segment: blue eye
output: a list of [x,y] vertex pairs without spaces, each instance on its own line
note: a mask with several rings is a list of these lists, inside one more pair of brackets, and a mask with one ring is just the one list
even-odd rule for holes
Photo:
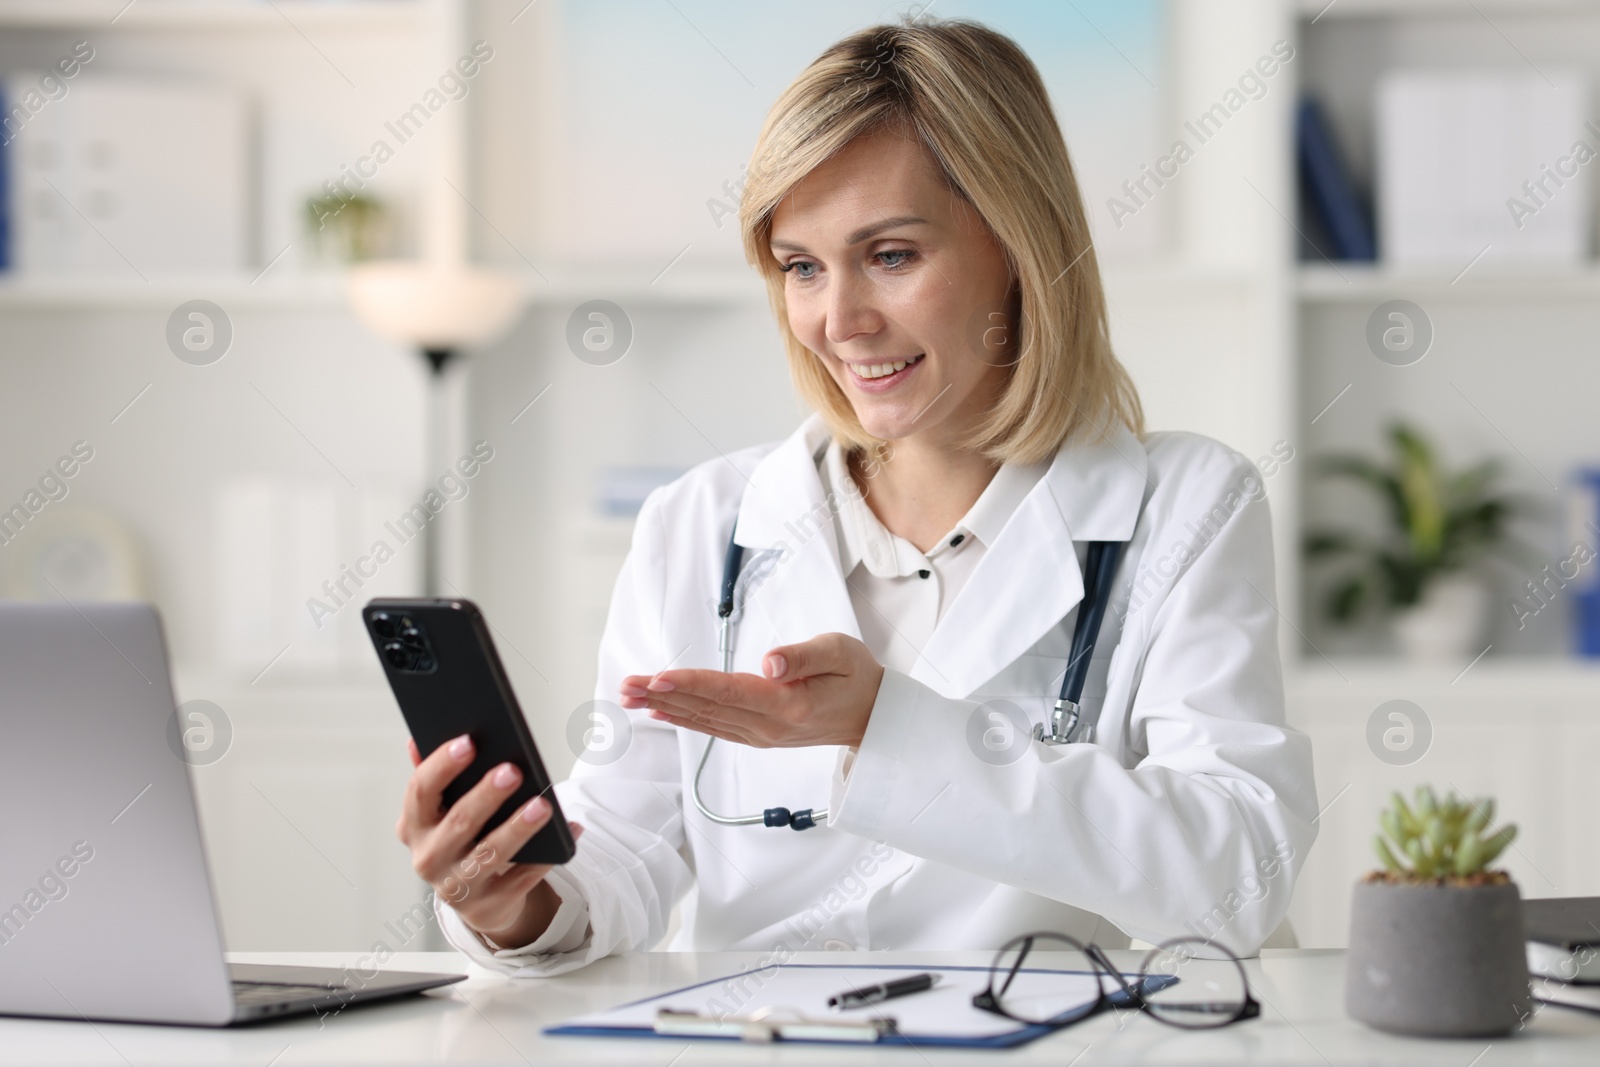
[[916,254],[910,250],[890,250],[876,253],[876,258],[886,267],[890,269],[899,269]]
[[779,269],[786,273],[795,272],[797,277],[802,280],[810,280],[814,275],[816,264],[809,261],[794,261],[784,265],[781,265]]

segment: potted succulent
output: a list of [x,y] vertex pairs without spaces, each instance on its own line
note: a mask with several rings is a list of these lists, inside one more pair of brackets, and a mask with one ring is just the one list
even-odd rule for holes
[[1389,531],[1375,540],[1344,530],[1320,530],[1307,537],[1308,558],[1347,564],[1327,592],[1326,613],[1337,624],[1350,624],[1370,608],[1381,606],[1392,612],[1394,631],[1403,652],[1413,660],[1451,660],[1476,654],[1487,613],[1489,593],[1476,569],[1486,556],[1511,545],[1505,527],[1524,508],[1510,496],[1494,491],[1500,473],[1498,461],[1492,459],[1456,473],[1443,470],[1426,438],[1402,422],[1393,424],[1388,432],[1394,462],[1386,466],[1358,456],[1330,456],[1321,468],[1327,476],[1356,479],[1382,499],[1390,521]]
[[1346,979],[1346,1011],[1354,1018],[1382,1031],[1421,1036],[1476,1037],[1508,1033],[1526,1019],[1532,1008],[1520,893],[1505,871],[1488,868],[1515,836],[1514,824],[1490,831],[1494,801],[1467,801],[1452,794],[1441,801],[1430,787],[1418,788],[1414,809],[1397,792],[1379,819],[1383,830],[1374,844],[1384,869],[1369,873],[1355,888]]

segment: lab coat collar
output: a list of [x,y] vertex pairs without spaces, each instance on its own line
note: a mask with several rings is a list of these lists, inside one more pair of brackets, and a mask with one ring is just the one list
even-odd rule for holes
[[[1148,456],[1137,436],[1120,424],[1102,442],[1062,444],[1040,482],[1024,497],[938,625],[910,675],[949,697],[965,697],[1025,652],[1083,599],[1083,579],[1072,542],[1132,538],[1147,484]],[[833,514],[837,503],[826,500],[815,463],[830,437],[823,417],[815,413],[755,467],[740,507],[736,540],[747,547],[785,549],[784,561],[775,567],[756,596],[784,644],[835,631],[861,637],[842,574]]]
[[1028,651],[1083,600],[1084,584],[1073,541],[1131,540],[1147,486],[1148,456],[1139,438],[1120,424],[1106,441],[1063,444],[1047,470],[991,544],[928,641],[910,676],[949,697],[967,697]]
[[748,549],[777,549],[782,554],[752,595],[751,606],[766,616],[772,632],[772,644],[798,643],[824,633],[839,632],[859,639],[861,635],[841,569],[834,514],[839,502],[826,500],[816,463],[831,436],[821,415],[813,414],[792,434],[764,457],[750,474],[737,517],[734,540]]
[[[748,548],[795,548],[803,530],[814,535],[816,530],[803,527],[803,521],[815,508],[828,506],[815,464],[831,438],[825,422],[819,414],[812,414],[787,438],[760,460],[750,475],[737,518],[735,540]],[[837,557],[837,546],[830,527],[827,538]]]

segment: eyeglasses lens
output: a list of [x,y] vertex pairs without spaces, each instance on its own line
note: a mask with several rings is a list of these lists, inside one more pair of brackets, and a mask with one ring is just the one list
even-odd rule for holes
[[1095,1007],[1103,983],[1111,980],[1101,978],[1088,956],[1070,942],[1040,935],[1029,942],[1012,943],[997,958],[992,976],[992,987],[1005,1014],[1021,1021],[1043,1024],[1060,1024],[1085,1015]]
[[1184,1028],[1203,1028],[1225,1025],[1240,1015],[1247,998],[1247,986],[1241,965],[1234,958],[1206,959],[1200,955],[1217,956],[1218,950],[1197,939],[1170,943],[1150,951],[1141,969],[1142,995],[1149,1012],[1161,1020]]

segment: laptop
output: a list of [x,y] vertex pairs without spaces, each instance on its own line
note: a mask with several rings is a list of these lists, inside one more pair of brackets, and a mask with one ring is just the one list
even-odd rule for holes
[[461,981],[466,975],[227,964],[186,758],[167,736],[176,721],[163,628],[155,608],[141,603],[72,604],[0,602],[0,1015],[219,1026],[312,1012],[322,1013]]

